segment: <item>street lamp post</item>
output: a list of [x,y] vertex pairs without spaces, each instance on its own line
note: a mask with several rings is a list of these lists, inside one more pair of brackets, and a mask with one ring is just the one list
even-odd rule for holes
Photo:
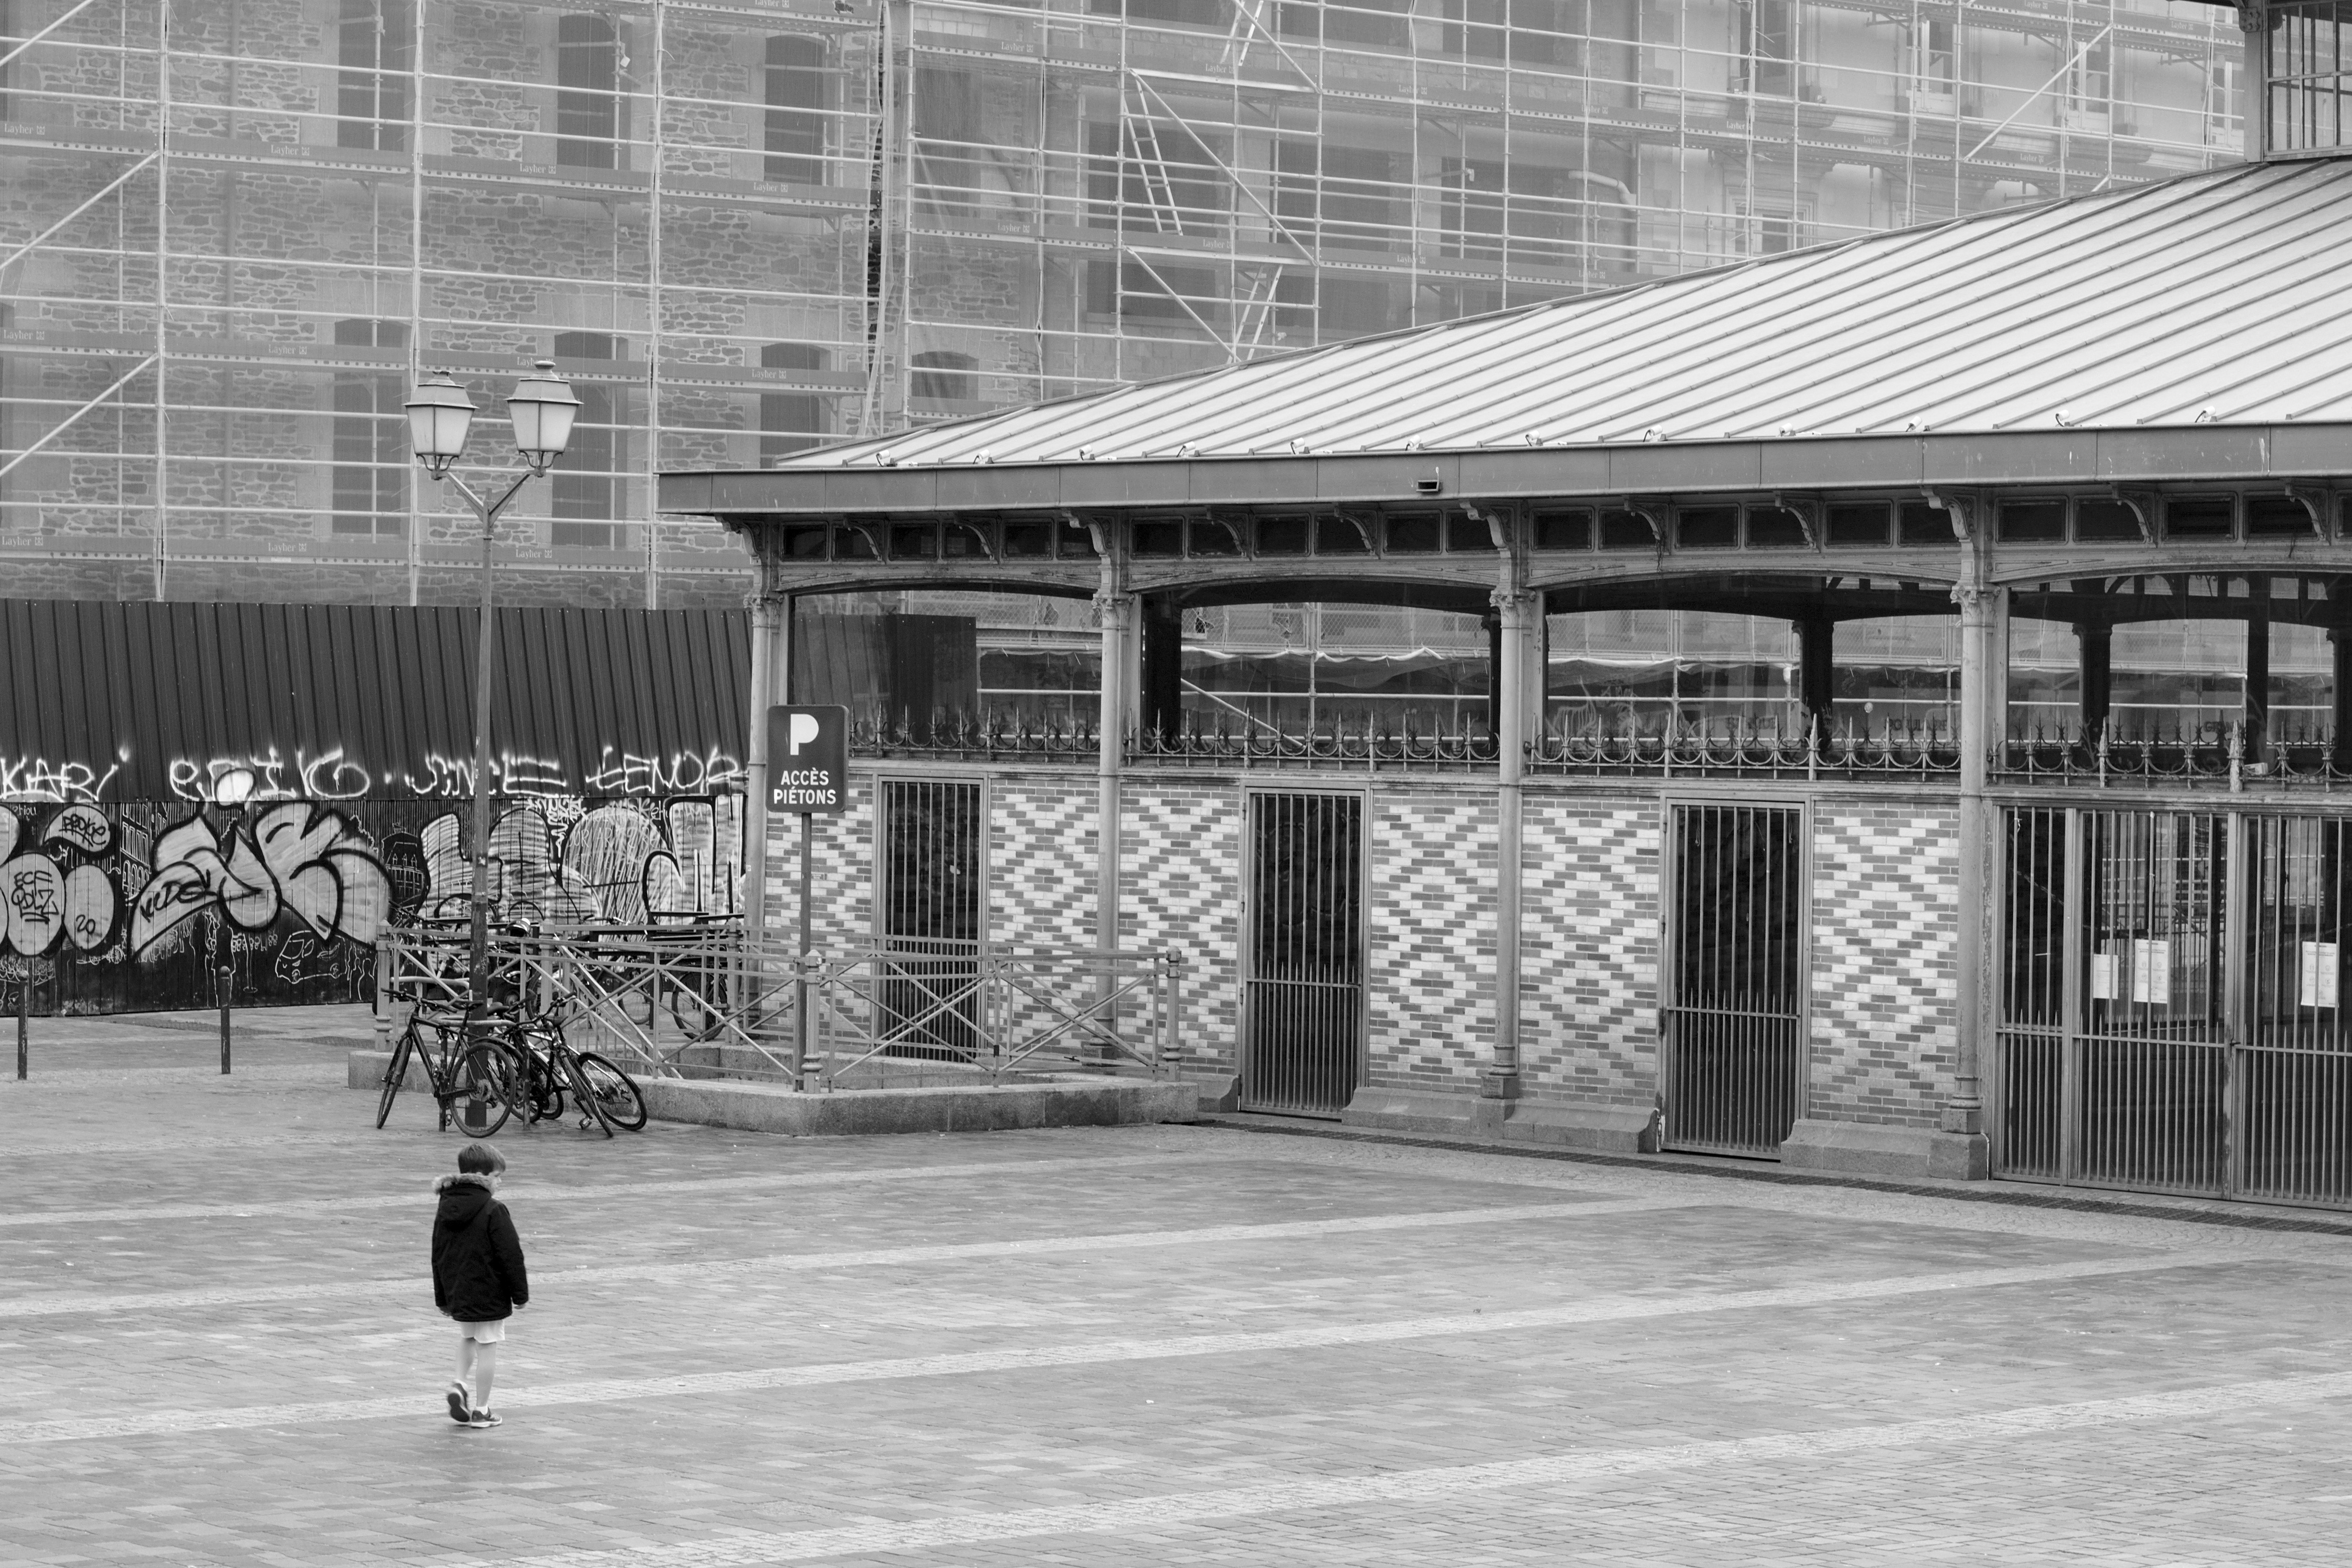
[[475,752],[472,805],[474,850],[471,895],[469,992],[473,1011],[487,1005],[491,672],[495,643],[492,548],[497,521],[529,479],[542,475],[565,450],[579,405],[567,381],[556,374],[551,361],[538,361],[531,374],[520,378],[508,401],[517,451],[526,468],[491,496],[477,491],[452,470],[464,451],[476,406],[462,386],[445,370],[421,381],[405,405],[413,451],[430,474],[451,482],[481,523],[480,603],[475,707]]

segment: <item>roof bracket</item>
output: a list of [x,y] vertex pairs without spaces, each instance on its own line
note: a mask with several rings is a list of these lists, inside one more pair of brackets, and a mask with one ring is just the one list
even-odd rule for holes
[[1928,505],[1946,511],[1950,519],[1956,540],[1963,543],[1970,542],[1978,537],[1982,530],[1986,502],[1981,492],[1930,489],[1923,492]]
[[1823,503],[1820,496],[1775,492],[1774,502],[1776,506],[1797,516],[1803,531],[1808,547],[1818,550],[1823,548],[1826,542],[1826,531],[1823,521]]
[[1223,530],[1233,541],[1237,555],[1247,556],[1251,553],[1246,529],[1246,519],[1235,517],[1226,510],[1213,507],[1207,510],[1203,515],[1205,521]]
[[839,520],[842,524],[865,539],[873,553],[873,559],[879,561],[888,559],[880,530],[874,525],[844,517]]
[[1464,510],[1472,519],[1486,523],[1493,547],[1498,554],[1508,555],[1513,552],[1516,531],[1514,515],[1510,509],[1489,504],[1484,507],[1465,503]]
[[968,536],[975,540],[983,557],[992,563],[1001,563],[1002,559],[995,547],[993,529],[986,523],[972,523],[963,521],[961,514],[950,513],[948,527],[963,529]]
[[1343,508],[1336,509],[1337,514],[1355,528],[1368,554],[1378,555],[1381,554],[1377,541],[1377,531],[1371,520],[1359,513]]
[[2144,543],[2153,544],[2156,541],[2156,526],[2158,493],[2150,489],[2116,486],[2111,488],[2112,498],[2133,512]]
[[2288,497],[2303,505],[2310,518],[2315,537],[2324,542],[2329,539],[2331,516],[2335,509],[2335,492],[2330,487],[2289,481],[2285,487]]
[[1622,509],[1643,520],[1652,531],[1656,548],[1662,552],[1668,548],[1670,543],[1670,503],[1663,497],[1638,497],[1628,495],[1622,499]]

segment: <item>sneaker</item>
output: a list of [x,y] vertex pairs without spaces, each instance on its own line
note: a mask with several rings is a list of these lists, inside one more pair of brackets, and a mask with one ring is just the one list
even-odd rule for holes
[[487,1409],[472,1411],[466,1424],[472,1428],[484,1428],[494,1427],[502,1424],[500,1418]]
[[470,1415],[469,1394],[464,1382],[454,1380],[448,1386],[446,1394],[449,1414],[453,1421],[462,1424],[469,1424]]

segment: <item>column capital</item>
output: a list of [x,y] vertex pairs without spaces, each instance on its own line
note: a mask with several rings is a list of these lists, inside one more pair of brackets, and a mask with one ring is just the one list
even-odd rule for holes
[[1517,584],[1496,587],[1490,591],[1489,601],[1497,613],[1501,625],[1507,629],[1517,629],[1523,626],[1531,616],[1539,614],[1541,595],[1538,592]]

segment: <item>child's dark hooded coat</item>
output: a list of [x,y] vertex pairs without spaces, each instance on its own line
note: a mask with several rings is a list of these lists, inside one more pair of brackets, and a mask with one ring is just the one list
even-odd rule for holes
[[436,1306],[446,1314],[462,1322],[504,1320],[530,1300],[521,1245],[506,1206],[492,1196],[488,1177],[461,1173],[438,1180],[439,1206],[433,1232],[431,1252]]

